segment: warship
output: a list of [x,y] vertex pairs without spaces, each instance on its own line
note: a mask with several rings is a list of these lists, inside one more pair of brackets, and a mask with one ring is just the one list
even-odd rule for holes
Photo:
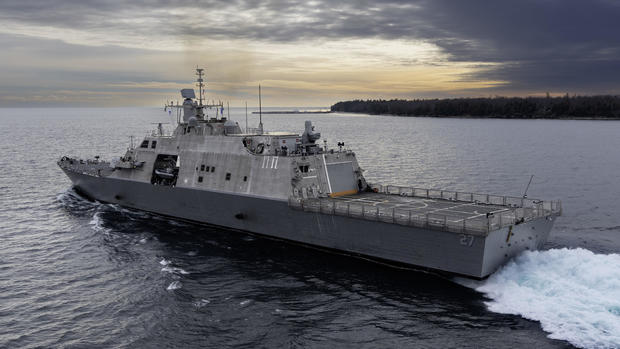
[[354,152],[339,142],[335,149],[319,143],[320,135],[310,121],[305,121],[303,132],[267,132],[263,130],[262,117],[257,129],[242,129],[238,123],[224,116],[223,105],[204,102],[204,69],[197,69],[198,98],[194,89],[182,89],[183,103],[165,105],[176,112],[176,126],[172,132],[166,132],[161,125],[135,146],[131,145],[123,156],[111,161],[96,158],[86,160],[64,156],[57,162],[79,193],[95,200],[181,219],[260,235],[387,263],[477,278],[485,278],[522,251],[540,249],[546,242],[555,219],[562,214],[561,202],[517,197],[367,183]]

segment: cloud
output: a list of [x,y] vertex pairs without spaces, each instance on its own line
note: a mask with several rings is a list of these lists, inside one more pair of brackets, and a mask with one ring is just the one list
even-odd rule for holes
[[595,93],[620,93],[620,37],[616,33],[620,32],[620,7],[617,2],[596,0],[592,1],[560,0],[537,1],[525,0],[517,2],[500,0],[491,2],[476,0],[464,2],[440,1],[428,2],[426,9],[434,26],[448,34],[443,37],[435,36],[431,39],[447,53],[452,61],[480,61],[502,63],[492,69],[478,71],[472,78],[509,81],[505,89],[538,92],[548,90],[590,94]]
[[[535,0],[507,1],[392,0],[347,2],[335,0],[271,0],[258,2],[246,0],[223,1],[217,0],[157,1],[85,0],[3,0],[0,7],[0,41],[11,42],[0,55],[24,71],[35,65],[42,65],[40,76],[53,82],[55,74],[65,76],[70,72],[78,72],[71,78],[79,89],[81,82],[95,81],[102,84],[148,84],[154,82],[182,83],[187,67],[206,60],[211,68],[212,79],[232,94],[244,90],[243,81],[250,83],[263,79],[282,81],[284,76],[294,79],[319,72],[331,72],[337,77],[385,70],[389,76],[394,69],[406,72],[421,66],[439,74],[435,80],[443,82],[443,87],[434,86],[430,80],[416,86],[404,81],[392,84],[399,85],[395,94],[403,95],[402,89],[436,91],[470,94],[564,92],[589,94],[620,93],[620,4],[612,0]],[[296,84],[310,88],[316,82],[305,80]],[[39,38],[37,46],[28,46]]]
[[170,35],[206,36],[212,39],[245,39],[287,42],[312,38],[348,38],[427,39],[454,50],[468,60],[477,60],[481,56],[495,60],[502,59],[508,54],[513,60],[533,54],[553,52],[546,48],[561,46],[580,46],[586,43],[590,48],[613,45],[617,47],[620,39],[616,33],[620,25],[617,20],[620,10],[618,2],[601,0],[584,1],[574,0],[523,0],[518,2],[503,0],[489,2],[484,0],[456,1],[443,0],[371,1],[346,2],[335,0],[311,0],[226,1],[208,0],[168,1],[130,1],[60,0],[52,2],[45,0],[5,0],[0,5],[0,20],[69,29],[92,30],[103,29],[153,37]]

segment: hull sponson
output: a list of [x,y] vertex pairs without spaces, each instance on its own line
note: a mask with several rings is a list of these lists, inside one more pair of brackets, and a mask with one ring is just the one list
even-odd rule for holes
[[[104,177],[97,177],[65,170],[67,174],[79,190],[97,200],[183,219],[231,228],[302,243],[412,265],[480,278],[488,275],[512,256],[491,252],[504,250],[497,248],[502,236],[502,230],[495,232],[487,237],[471,236],[365,220],[290,209],[286,201],[249,195],[175,187],[157,186],[141,182]],[[541,235],[548,234],[548,225],[534,225]],[[522,239],[522,234],[520,228],[515,235]],[[522,224],[525,231],[529,224]]]

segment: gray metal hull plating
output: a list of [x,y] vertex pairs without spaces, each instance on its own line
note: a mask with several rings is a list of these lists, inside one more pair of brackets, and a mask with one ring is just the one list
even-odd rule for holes
[[289,207],[287,201],[270,199],[256,196],[207,190],[152,185],[148,183],[87,175],[63,169],[78,189],[96,200],[183,219],[225,227],[316,246],[401,263],[479,278],[486,277],[521,251],[528,249],[533,250],[540,248],[546,240],[553,224],[554,217],[539,219],[491,232],[488,236],[476,236],[363,220],[340,216],[294,210]]

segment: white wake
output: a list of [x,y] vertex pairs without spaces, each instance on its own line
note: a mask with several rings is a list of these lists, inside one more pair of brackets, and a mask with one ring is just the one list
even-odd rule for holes
[[105,232],[110,232],[110,229],[104,227],[104,223],[100,215],[102,213],[98,212],[95,212],[90,222],[89,223],[95,231],[100,232],[107,233]]
[[585,249],[568,249],[564,248],[545,251],[526,251],[484,281],[470,286],[487,295],[492,300],[485,303],[491,311],[509,314],[516,314],[528,319],[539,321],[544,331],[548,332],[550,338],[565,340],[578,347],[591,348],[620,348],[620,254],[597,254]]

